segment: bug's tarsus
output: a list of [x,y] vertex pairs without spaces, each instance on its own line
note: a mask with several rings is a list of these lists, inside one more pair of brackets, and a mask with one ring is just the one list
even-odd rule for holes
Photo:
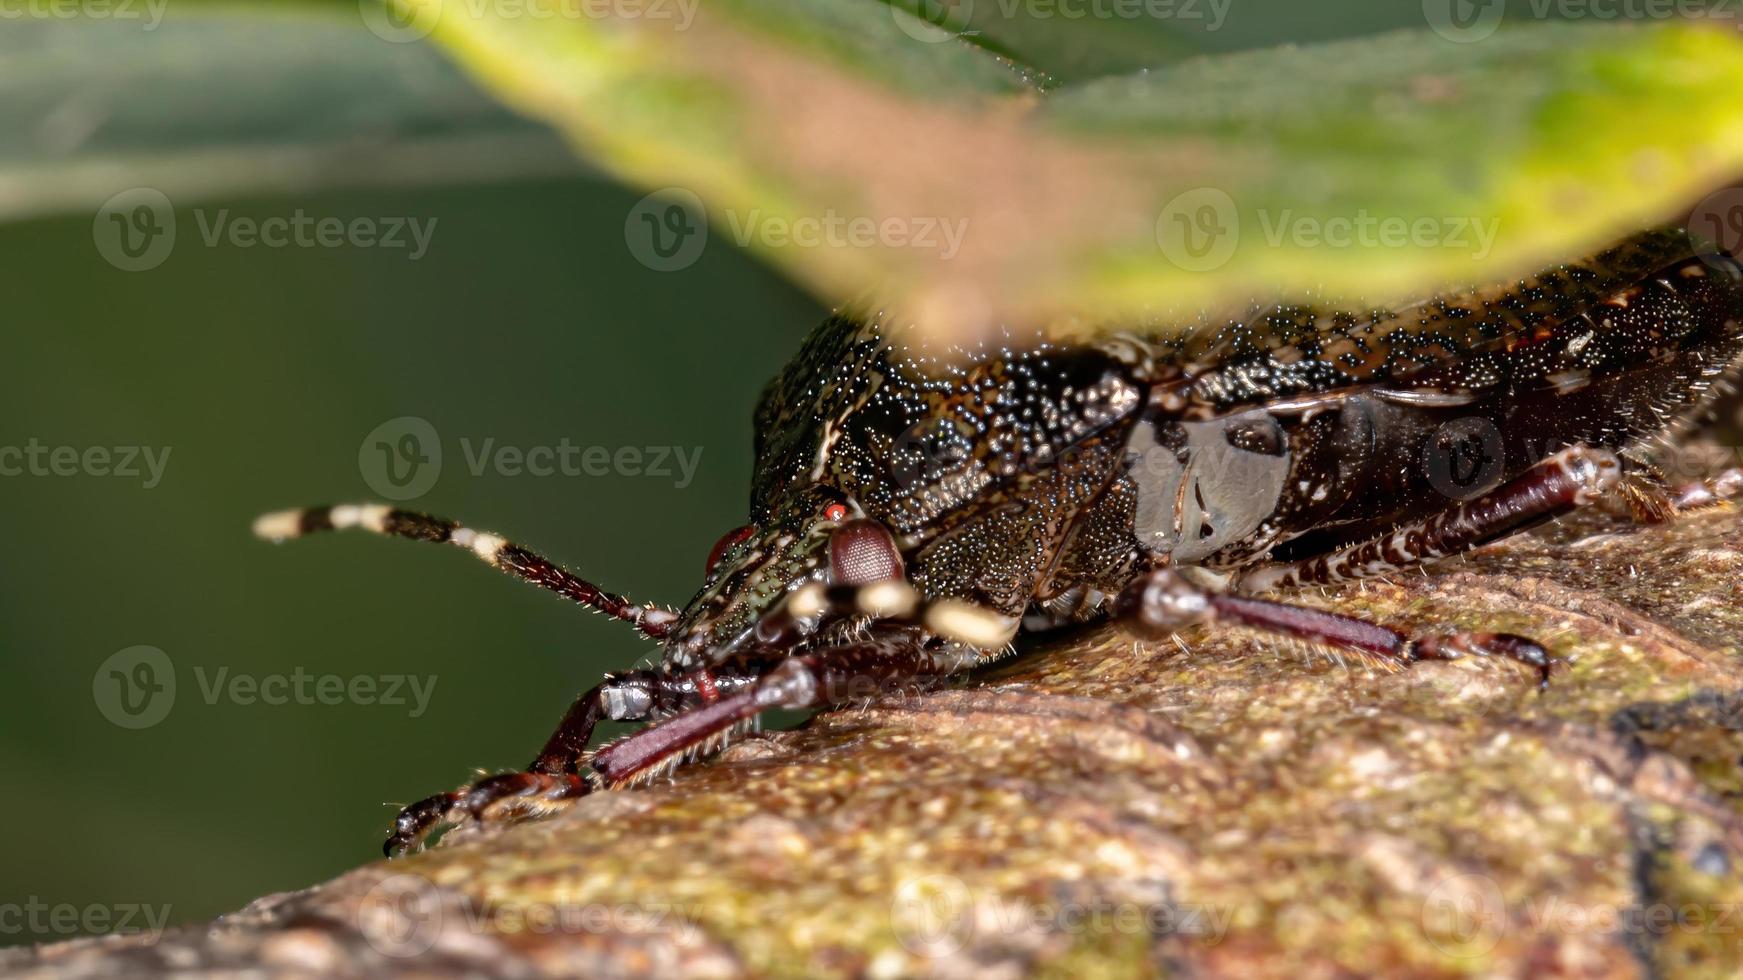
[[654,639],[665,637],[678,617],[677,611],[655,604],[637,604],[620,595],[608,592],[537,554],[492,533],[466,527],[458,522],[380,504],[355,504],[304,508],[264,514],[252,526],[256,536],[278,542],[316,532],[356,528],[387,536],[434,542],[448,542],[464,548],[493,567],[611,617],[632,624],[643,634]]
[[434,795],[402,809],[394,821],[394,828],[383,847],[385,856],[396,857],[416,847],[439,825],[459,823],[471,819],[487,819],[503,801],[514,800],[520,812],[529,813],[549,810],[588,793],[588,782],[580,775],[524,771],[499,774],[482,779],[461,790]]
[[1684,484],[1675,491],[1671,501],[1677,511],[1694,510],[1717,505],[1743,497],[1743,467],[1728,469],[1714,476]]
[[1409,659],[1416,661],[1432,660],[1451,661],[1473,656],[1506,658],[1536,669],[1539,673],[1539,690],[1547,689],[1555,661],[1546,649],[1531,639],[1514,634],[1490,632],[1460,632],[1418,638],[1409,645]]

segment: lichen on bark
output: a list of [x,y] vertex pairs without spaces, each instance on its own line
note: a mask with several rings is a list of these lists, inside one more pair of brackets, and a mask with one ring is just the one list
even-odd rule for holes
[[1495,628],[1538,637],[1566,661],[1544,694],[1512,663],[1470,660],[1394,670],[1225,630],[1190,630],[1175,643],[1140,643],[1108,627],[1044,639],[1023,656],[940,693],[894,697],[822,714],[798,730],[764,733],[644,790],[594,795],[548,820],[466,834],[411,860],[368,866],[308,891],[263,899],[233,916],[159,937],[83,941],[0,956],[0,968],[52,977],[112,971],[250,968],[283,973],[516,976],[1145,976],[1183,974],[1305,977],[1381,971],[1393,975],[1735,975],[1743,962],[1743,695],[1743,521],[1727,507],[1643,529],[1596,517],[1513,539],[1421,574],[1303,595],[1302,599],[1406,628]]

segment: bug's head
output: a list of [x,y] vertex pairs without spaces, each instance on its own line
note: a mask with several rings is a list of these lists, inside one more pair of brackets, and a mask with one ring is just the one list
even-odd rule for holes
[[852,501],[830,488],[814,486],[788,496],[783,506],[760,524],[736,528],[721,537],[708,556],[705,585],[684,610],[666,644],[682,662],[704,662],[714,653],[744,647],[779,613],[791,593],[808,584],[857,586],[904,577],[904,560],[893,534],[882,524],[866,517]]

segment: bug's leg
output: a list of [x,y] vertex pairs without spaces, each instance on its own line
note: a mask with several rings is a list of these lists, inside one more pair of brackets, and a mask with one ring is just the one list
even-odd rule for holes
[[1547,686],[1553,662],[1547,650],[1528,638],[1506,633],[1468,632],[1412,637],[1380,625],[1326,611],[1274,601],[1222,593],[1193,583],[1173,568],[1159,568],[1147,573],[1122,592],[1115,604],[1115,613],[1124,625],[1152,638],[1164,637],[1187,626],[1215,621],[1344,649],[1392,661],[1454,660],[1469,656],[1496,656],[1514,660],[1539,671],[1541,688]]
[[437,794],[401,809],[383,849],[390,857],[414,848],[439,825],[487,819],[500,812],[505,801],[512,801],[516,816],[553,809],[588,792],[590,785],[579,772],[586,749],[599,720],[643,721],[657,710],[675,708],[687,689],[683,680],[651,670],[640,670],[609,678],[576,699],[533,763],[524,771],[490,775],[456,791]]
[[779,659],[742,688],[602,747],[590,759],[593,768],[606,785],[628,784],[660,772],[770,708],[802,710],[864,698],[893,684],[916,686],[945,668],[906,633],[837,646]]
[[1673,498],[1674,508],[1679,511],[1698,509],[1715,505],[1743,496],[1743,468],[1731,468],[1705,479],[1685,484],[1677,489]]
[[1623,473],[1620,459],[1611,452],[1576,446],[1560,451],[1496,489],[1397,528],[1392,532],[1321,555],[1291,563],[1260,566],[1243,574],[1237,584],[1242,592],[1261,592],[1280,587],[1329,584],[1386,574],[1471,549],[1596,502],[1619,485]]
[[449,542],[467,550],[501,571],[563,596],[609,617],[628,622],[649,638],[664,638],[679,615],[675,610],[655,604],[635,604],[624,597],[606,591],[564,569],[548,559],[490,533],[466,527],[453,521],[379,504],[354,504],[297,509],[264,514],[252,526],[256,536],[277,542],[321,531],[357,528],[383,535],[435,542]]

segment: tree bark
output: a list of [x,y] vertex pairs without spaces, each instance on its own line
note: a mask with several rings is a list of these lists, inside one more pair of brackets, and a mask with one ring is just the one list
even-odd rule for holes
[[1498,629],[1537,637],[1567,661],[1544,694],[1512,663],[1470,660],[1391,669],[1228,630],[1190,630],[1176,643],[1143,644],[1106,627],[1058,638],[955,689],[827,712],[796,731],[764,733],[644,790],[598,794],[545,821],[468,833],[413,859],[367,866],[307,891],[264,898],[226,918],[162,935],[77,941],[0,956],[0,968],[45,977],[235,969],[362,976],[1141,976],[1171,974],[1310,977],[1381,971],[1395,975],[1736,975],[1743,966],[1743,575],[1743,522],[1727,507],[1659,527],[1629,528],[1601,518],[1516,538],[1420,575],[1307,595],[1302,599],[1402,627]]

